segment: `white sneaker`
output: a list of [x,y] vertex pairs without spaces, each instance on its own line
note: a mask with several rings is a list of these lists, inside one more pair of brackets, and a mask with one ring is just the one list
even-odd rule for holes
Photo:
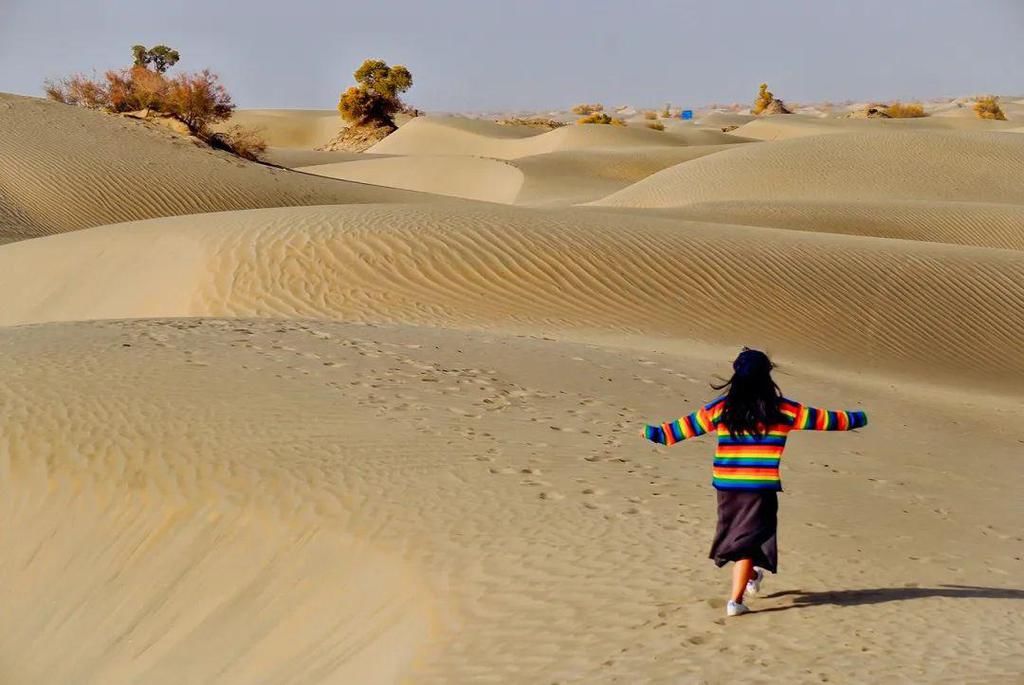
[[729,617],[738,616],[750,612],[749,608],[743,604],[730,600],[727,605],[727,616]]
[[745,593],[755,595],[759,593],[761,585],[765,576],[764,570],[758,567],[754,568],[756,575],[754,579],[748,580]]

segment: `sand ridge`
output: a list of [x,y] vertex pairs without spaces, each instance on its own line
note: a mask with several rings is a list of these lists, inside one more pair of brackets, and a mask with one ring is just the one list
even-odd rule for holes
[[744,142],[743,138],[728,135],[717,131],[692,128],[676,133],[654,131],[646,128],[599,125],[571,125],[545,132],[526,127],[504,126],[495,123],[458,118],[424,117],[414,119],[393,134],[370,149],[371,153],[403,155],[470,155],[503,159],[512,159],[560,151],[593,148],[638,146],[738,144]]
[[430,197],[304,175],[251,163],[198,145],[195,141],[168,131],[150,128],[141,122],[32,98],[0,94],[0,160],[0,228],[8,227],[0,242],[119,222],[165,216],[261,207],[358,202],[405,201],[428,201]]
[[434,156],[418,155],[405,157],[387,157],[299,167],[295,170],[306,173],[364,183],[476,200],[510,204],[515,201],[524,182],[524,175],[519,169],[502,161],[465,156]]
[[269,146],[296,149],[310,149],[326,144],[345,126],[337,110],[271,109],[236,109],[228,121],[217,127],[222,129],[237,125],[258,130],[261,136]]
[[[5,303],[0,321],[7,325],[39,321],[160,316],[236,316],[301,317],[535,331],[607,330],[733,344],[781,345],[809,359],[909,374],[941,362],[949,375],[984,384],[1012,384],[1024,377],[1024,361],[1018,356],[1016,331],[1024,330],[1024,255],[1017,251],[680,221],[583,210],[529,211],[498,206],[371,205],[257,210],[125,224],[13,244],[0,253],[0,291],[20,293]],[[780,312],[785,321],[759,316],[765,309]]]
[[1024,204],[1024,190],[1015,171],[1024,166],[1024,138],[1000,133],[965,131],[889,131],[872,133],[850,133],[789,139],[766,145],[743,145],[669,168],[593,204],[602,206],[657,207],[682,206],[712,201],[841,200],[852,202],[897,199],[901,201],[963,201]]

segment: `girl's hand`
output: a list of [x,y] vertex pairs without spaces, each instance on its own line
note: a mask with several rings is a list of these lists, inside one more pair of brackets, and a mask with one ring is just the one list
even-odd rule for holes
[[665,438],[663,429],[659,426],[646,425],[640,432],[641,437],[656,444],[665,444]]

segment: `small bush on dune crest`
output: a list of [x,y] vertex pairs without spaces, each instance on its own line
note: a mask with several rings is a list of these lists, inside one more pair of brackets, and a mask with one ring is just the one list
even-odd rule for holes
[[357,85],[350,87],[343,92],[339,100],[338,109],[343,119],[353,125],[389,128],[393,131],[396,127],[393,117],[407,107],[400,98],[400,94],[408,90],[413,84],[412,76],[409,70],[401,65],[390,66],[382,60],[366,60],[353,74]]
[[195,134],[202,135],[207,133],[209,125],[230,118],[235,108],[227,91],[219,81],[216,75],[207,70],[193,74],[180,74],[170,81],[164,108],[167,113],[183,122]]
[[753,114],[760,114],[767,108],[774,99],[774,95],[768,88],[766,82],[759,85],[759,91],[752,110]]
[[627,126],[624,120],[620,118],[614,118],[604,113],[596,112],[577,120],[577,124],[595,124],[621,126]]
[[120,71],[108,71],[106,75],[107,109],[118,113],[139,111],[145,109],[152,109],[163,113],[168,100],[169,83],[163,75],[149,70],[144,67],[137,66]]
[[924,109],[922,104],[918,103],[911,103],[905,104],[900,102],[896,102],[884,108],[884,112],[891,118],[918,118],[928,116]]
[[57,80],[45,80],[44,85],[44,92],[49,99],[65,104],[95,109],[106,107],[108,100],[108,93],[103,85],[80,74],[76,74],[69,77]]
[[590,115],[596,113],[603,112],[604,106],[601,104],[593,103],[595,104],[579,104],[573,107],[571,111],[573,114],[582,115]]
[[[207,70],[194,73],[183,72],[169,78],[163,73],[179,59],[178,52],[161,45],[147,51],[143,46],[133,46],[135,65],[125,69],[107,71],[102,79],[89,79],[81,75],[44,83],[44,90],[48,98],[62,103],[122,114],[144,112],[174,119],[185,125],[190,133],[216,146],[209,126],[230,118],[235,108],[230,96],[215,74]],[[267,147],[254,132],[243,134],[236,130],[237,144],[228,146],[218,139],[224,149],[245,151],[239,155],[252,159]]]
[[647,128],[658,131],[665,131],[665,125],[659,121],[655,121],[653,122],[649,122],[645,124]]
[[998,97],[994,96],[985,96],[977,99],[973,108],[978,117],[983,119],[998,120],[1005,121],[1006,117],[999,104]]
[[655,111],[644,111],[644,118],[647,120],[654,120],[658,119],[658,115]]
[[791,113],[783,101],[775,97],[773,93],[769,91],[766,82],[759,85],[759,93],[751,110],[753,114],[757,115],[766,114],[787,114]]

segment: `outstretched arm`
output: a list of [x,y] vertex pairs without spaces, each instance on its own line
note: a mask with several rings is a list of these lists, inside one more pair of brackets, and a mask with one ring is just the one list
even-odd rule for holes
[[713,424],[706,407],[677,420],[657,425],[646,425],[643,431],[643,435],[646,439],[656,443],[670,446],[685,439],[702,435],[711,430]]
[[843,431],[852,430],[866,426],[868,422],[866,413],[862,411],[832,411],[801,405],[797,413],[793,429],[799,430]]

